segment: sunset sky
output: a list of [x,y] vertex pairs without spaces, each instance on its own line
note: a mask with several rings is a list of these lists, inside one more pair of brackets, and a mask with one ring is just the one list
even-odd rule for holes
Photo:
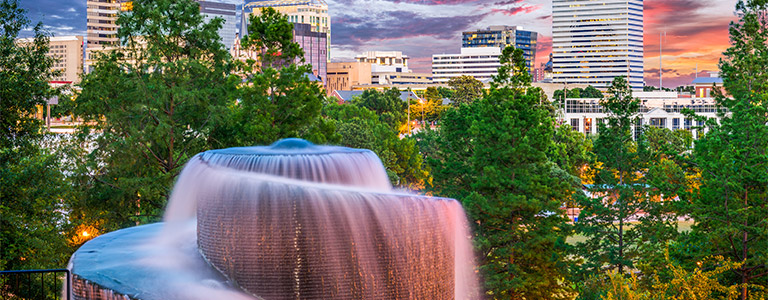
[[[431,54],[458,53],[461,43],[461,31],[481,29],[491,25],[516,25],[539,33],[538,64],[546,61],[551,50],[551,0],[328,0],[332,23],[332,45],[331,54],[333,62],[347,60],[364,51],[383,50],[399,50],[411,57],[411,68],[418,72],[431,72]],[[668,87],[689,84],[694,77],[697,64],[701,76],[708,76],[707,71],[716,71],[719,58],[728,45],[728,23],[736,19],[733,12],[737,0],[645,0],[645,10],[645,79],[647,85],[659,86],[659,33],[667,31],[663,49],[664,86]],[[47,28],[56,35],[86,35],[86,9],[85,0],[70,1],[52,0],[20,0],[21,5],[29,10],[29,16],[34,21],[43,20]]]

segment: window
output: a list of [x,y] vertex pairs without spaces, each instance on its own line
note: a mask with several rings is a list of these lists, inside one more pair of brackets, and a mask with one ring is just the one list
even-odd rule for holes
[[677,130],[680,129],[680,118],[673,118],[672,121],[672,128],[673,130]]
[[642,135],[643,131],[643,119],[639,118],[636,121],[635,130],[634,134],[635,138],[636,139]]
[[650,121],[650,126],[658,128],[666,128],[666,118],[651,118]]
[[692,120],[689,118],[685,118],[684,121],[684,129],[687,130],[691,130],[692,124]]
[[591,134],[592,130],[592,119],[590,118],[585,118],[585,127],[584,125],[585,134]]
[[573,131],[580,131],[580,127],[579,120],[578,118],[575,118],[571,119],[571,124]]

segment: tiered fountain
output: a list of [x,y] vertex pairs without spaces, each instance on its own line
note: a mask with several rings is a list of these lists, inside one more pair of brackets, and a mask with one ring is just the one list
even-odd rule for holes
[[165,215],[165,222],[125,229],[100,236],[82,246],[72,257],[70,267],[74,275],[73,286],[74,299],[454,299],[472,299],[478,297],[470,239],[465,215],[459,203],[452,199],[428,197],[393,191],[381,162],[372,151],[328,146],[317,146],[300,139],[284,139],[268,147],[244,147],[203,152],[191,159],[179,176]]

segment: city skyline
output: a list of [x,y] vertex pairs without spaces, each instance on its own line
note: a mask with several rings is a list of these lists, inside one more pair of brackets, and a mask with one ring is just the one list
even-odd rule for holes
[[[480,29],[493,25],[523,26],[527,30],[539,32],[539,40],[536,66],[546,61],[551,50],[551,0],[494,0],[490,1],[468,0],[329,0],[328,4],[332,22],[332,36],[331,61],[353,60],[354,56],[366,51],[383,50],[401,51],[412,58],[410,66],[416,72],[431,72],[431,54],[457,53],[461,45],[461,32]],[[695,76],[695,71],[698,64],[699,76],[706,76],[704,71],[716,71],[718,59],[729,44],[728,35],[728,23],[736,18],[733,13],[736,0],[645,0],[644,27],[644,77],[647,85],[658,86],[659,52],[659,33],[666,31],[666,40],[664,44],[664,86],[668,87],[689,84]],[[43,21],[47,29],[57,36],[68,35],[86,35],[86,5],[84,0],[65,2],[53,0],[27,1],[20,1],[21,6],[29,10],[29,16],[33,22]]]

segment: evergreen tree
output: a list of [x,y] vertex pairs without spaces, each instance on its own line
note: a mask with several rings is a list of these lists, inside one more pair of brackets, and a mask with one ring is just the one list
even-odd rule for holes
[[730,31],[731,47],[724,52],[724,58],[719,63],[724,86],[730,97],[718,93],[716,100],[720,109],[720,124],[708,122],[709,131],[695,143],[694,159],[701,171],[701,187],[692,204],[691,214],[696,222],[693,231],[706,239],[706,245],[711,253],[725,256],[731,260],[744,263],[734,271],[736,282],[742,284],[741,299],[752,299],[753,284],[761,284],[764,289],[768,272],[768,187],[768,115],[768,75],[765,71],[768,66],[768,21],[767,17],[768,1],[762,0],[738,1],[735,9],[741,20],[731,23]]
[[442,127],[436,132],[440,137],[427,139],[439,145],[437,152],[426,154],[434,171],[436,195],[457,197],[462,201],[476,227],[476,242],[481,254],[481,267],[489,297],[497,299],[547,299],[568,298],[570,292],[565,280],[567,270],[565,237],[570,233],[562,205],[579,184],[577,179],[549,160],[546,154],[551,147],[555,124],[550,106],[539,89],[530,88],[530,76],[526,69],[522,51],[509,47],[503,51],[502,60],[503,64],[494,80],[490,91],[484,98],[448,111],[441,123]]
[[453,92],[450,98],[454,106],[460,106],[458,105],[469,103],[483,96],[483,84],[473,77],[465,75],[452,78],[448,81],[448,85],[453,91]]
[[576,225],[577,231],[588,238],[585,242],[576,245],[578,255],[585,260],[577,275],[599,274],[607,266],[621,273],[636,267],[639,261],[649,258],[658,257],[668,241],[676,236],[676,217],[672,205],[666,204],[647,186],[646,178],[641,175],[646,174],[649,164],[640,156],[639,145],[632,140],[632,131],[640,101],[633,97],[625,79],[617,76],[612,83],[608,90],[609,97],[602,100],[601,104],[608,112],[607,124],[598,124],[601,133],[595,142],[594,148],[598,167],[594,185],[589,188],[589,197],[583,197],[579,200],[582,210]]

